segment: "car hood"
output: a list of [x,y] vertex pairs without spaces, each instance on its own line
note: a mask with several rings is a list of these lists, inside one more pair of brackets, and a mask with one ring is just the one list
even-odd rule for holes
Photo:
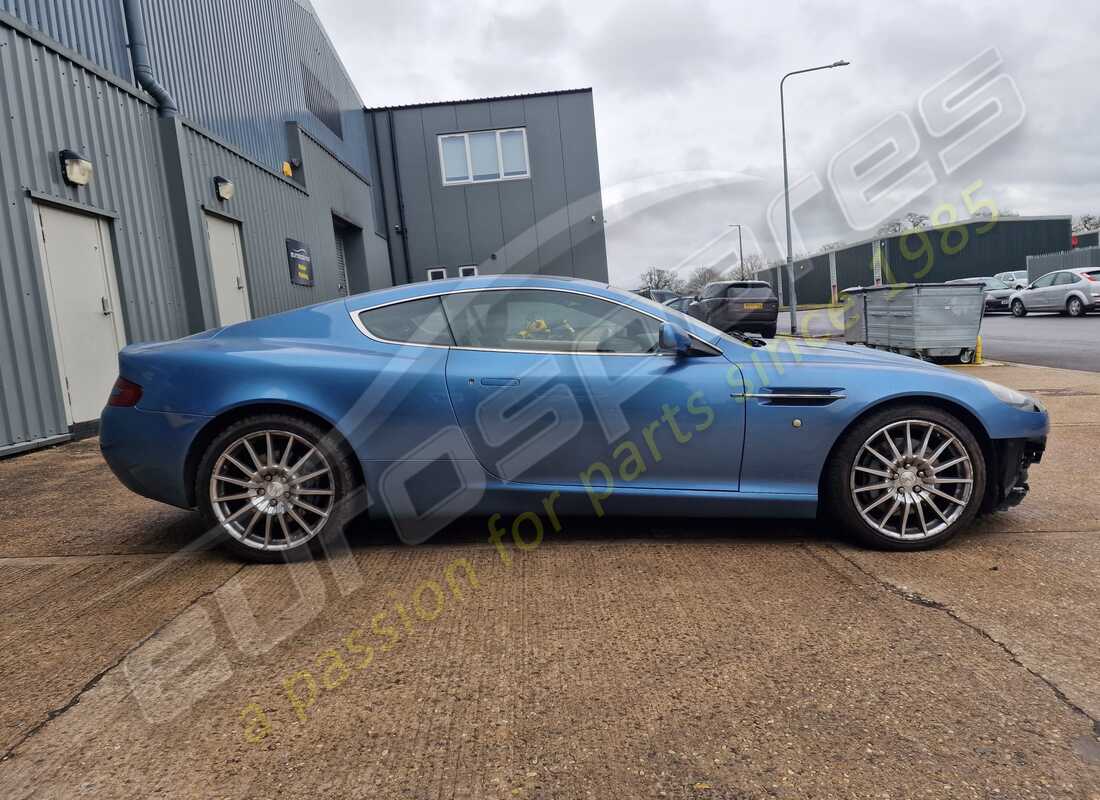
[[804,363],[892,367],[922,371],[947,371],[944,367],[915,358],[859,345],[851,345],[836,341],[821,339],[790,337],[778,337],[769,341],[766,347],[757,348],[764,361],[779,361],[787,363]]

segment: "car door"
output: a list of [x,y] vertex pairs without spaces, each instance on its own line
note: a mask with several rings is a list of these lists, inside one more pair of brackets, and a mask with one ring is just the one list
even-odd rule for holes
[[1055,292],[1054,283],[1059,273],[1053,272],[1042,276],[1023,291],[1023,301],[1026,307],[1030,310],[1042,311],[1051,309],[1054,305],[1053,293]]
[[740,386],[740,371],[717,350],[698,341],[690,356],[663,356],[657,350],[658,318],[610,299],[572,290],[496,288],[447,294],[441,298],[456,341],[447,362],[447,384],[457,418],[482,466],[495,477],[520,483],[563,485],[613,485],[639,488],[737,490],[744,435],[744,406],[731,396],[731,386]]
[[1066,309],[1068,299],[1072,291],[1079,279],[1077,274],[1066,271],[1057,273],[1051,297],[1052,309],[1062,311]]

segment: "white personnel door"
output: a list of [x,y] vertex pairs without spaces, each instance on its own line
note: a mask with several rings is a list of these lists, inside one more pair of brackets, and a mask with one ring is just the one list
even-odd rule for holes
[[251,319],[240,232],[240,226],[236,223],[212,214],[205,214],[219,325],[224,326]]
[[118,352],[126,343],[108,225],[102,218],[43,205],[35,205],[35,212],[47,298],[69,424],[91,421],[99,418],[118,373]]

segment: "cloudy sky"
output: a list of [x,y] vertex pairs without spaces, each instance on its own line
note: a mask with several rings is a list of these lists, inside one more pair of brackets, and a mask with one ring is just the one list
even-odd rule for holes
[[[786,83],[791,180],[813,173],[826,183],[830,159],[899,111],[911,119],[922,149],[913,162],[928,161],[936,183],[902,209],[930,214],[939,206],[944,222],[952,207],[966,217],[962,189],[982,180],[976,195],[1020,214],[1075,214],[1100,211],[1100,47],[1100,8],[1093,2],[1039,4],[1010,1],[873,3],[665,2],[599,0],[498,3],[449,0],[314,0],[314,4],[368,106],[463,98],[589,86],[593,87],[611,277],[622,285],[650,266],[729,264],[736,260],[736,223],[747,225],[745,249],[773,258],[780,254],[765,211],[782,189],[778,78],[789,70],[847,59],[852,66],[795,77]],[[968,126],[937,138],[918,112],[920,94],[992,46],[1004,62],[986,78],[1007,74],[1023,101],[1021,122],[978,156],[948,174],[936,156]],[[828,187],[795,217],[805,250],[814,251],[827,242],[860,240],[874,231],[853,226]]]

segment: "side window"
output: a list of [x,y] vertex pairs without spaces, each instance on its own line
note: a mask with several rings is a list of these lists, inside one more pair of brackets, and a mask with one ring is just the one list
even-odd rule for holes
[[1048,287],[1053,285],[1058,273],[1050,273],[1041,277],[1034,282],[1034,286],[1037,288],[1041,288]]
[[450,294],[441,298],[458,346],[489,349],[558,352],[616,353],[644,354],[657,352],[659,321],[629,308],[586,295],[551,290],[515,289]]
[[1077,282],[1078,278],[1076,274],[1068,272],[1060,272],[1055,285],[1069,285]]
[[726,290],[727,286],[726,284],[716,283],[708,284],[704,289],[702,296],[705,299],[710,299],[723,296]]
[[375,337],[392,342],[427,345],[453,346],[454,342],[438,296],[385,306],[360,312],[359,318],[364,327]]

